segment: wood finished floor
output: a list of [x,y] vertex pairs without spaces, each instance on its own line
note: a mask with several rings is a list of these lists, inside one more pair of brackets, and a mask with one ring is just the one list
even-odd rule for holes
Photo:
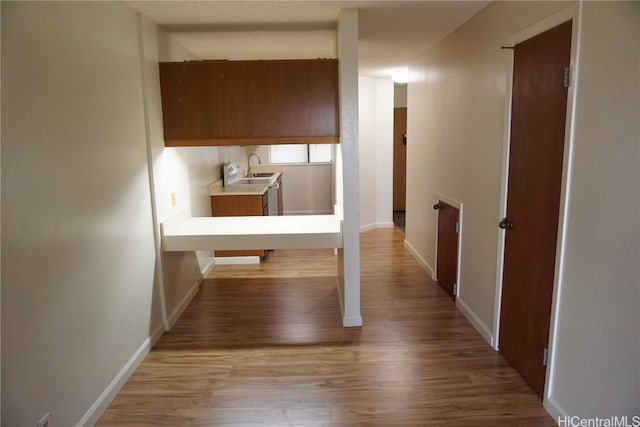
[[362,266],[361,293],[364,328],[343,328],[337,301],[335,257],[332,250],[276,251],[260,266],[219,266],[212,273],[174,328],[164,335],[119,393],[97,424],[101,426],[245,426],[264,425],[283,426],[346,425],[523,426],[556,426],[537,396],[500,354],[493,351],[461,314],[450,299],[403,248],[403,234],[397,228],[373,230],[362,234],[361,245]]

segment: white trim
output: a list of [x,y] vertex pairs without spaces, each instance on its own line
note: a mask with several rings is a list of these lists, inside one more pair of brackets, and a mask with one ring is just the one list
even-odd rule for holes
[[[461,284],[462,280],[461,278],[462,268],[462,244],[463,222],[463,203],[457,200],[438,192],[436,194],[438,201],[442,201],[458,209],[459,213],[458,224],[459,224],[458,235],[456,277],[457,291],[455,295],[456,299],[460,297],[462,288]],[[434,267],[435,267],[433,275],[435,281],[437,278],[437,266],[438,244],[438,225],[439,215],[436,213],[435,241],[436,245],[434,255],[435,263]]]
[[215,267],[216,263],[216,259],[214,257],[202,270],[203,281],[205,279],[206,279],[209,274]]
[[169,316],[169,320],[170,328],[174,328],[173,327],[193,298],[199,290],[201,285],[204,280],[202,278],[195,282],[192,286],[182,299],[176,306],[172,312]]
[[458,209],[462,209],[463,203],[455,199],[441,193],[437,192],[436,195],[438,199]]
[[458,309],[462,312],[465,317],[488,343],[493,347],[494,338],[491,333],[491,330],[468,305],[462,298],[456,298],[456,305]]
[[165,295],[164,279],[162,263],[161,236],[162,234],[159,226],[154,175],[154,164],[150,133],[150,125],[148,103],[148,95],[146,89],[145,62],[144,53],[144,41],[142,17],[141,13],[137,11],[136,16],[137,37],[138,45],[138,55],[140,70],[140,74],[141,92],[145,133],[145,145],[150,196],[150,203],[153,231],[155,256],[156,260],[155,265],[155,271],[156,279],[155,284],[158,288],[159,300],[162,319],[165,331],[169,329]]
[[163,220],[160,224],[160,229],[162,234],[168,233],[178,227],[191,218],[191,216],[188,210],[185,210],[173,216]]
[[372,224],[362,225],[360,227],[360,231],[361,233],[364,232],[377,228],[376,224],[374,223],[370,223]]
[[[565,265],[566,239],[570,204],[570,193],[573,165],[573,156],[575,136],[575,116],[577,100],[577,86],[579,78],[580,49],[582,37],[582,24],[583,2],[578,3],[569,8],[573,14],[569,17],[573,20],[570,60],[571,78],[567,96],[567,109],[566,116],[564,150],[558,229],[553,289],[548,347],[549,351],[549,361],[546,372],[545,387],[543,402],[547,408],[546,404],[551,398],[555,381],[557,357],[555,350],[557,341],[558,319],[563,283],[562,279]],[[555,402],[549,402],[550,407],[560,409],[559,405]],[[567,411],[560,411],[565,415]]]
[[162,335],[164,331],[164,325],[160,324],[150,336],[146,338],[119,372],[91,406],[88,410],[76,425],[78,427],[90,426],[95,424],[129,378],[148,354],[151,348],[155,345]]
[[238,256],[236,257],[215,257],[215,265],[243,265],[256,264],[260,264],[260,256]]
[[433,268],[429,264],[407,240],[404,240],[404,246],[413,256],[420,265],[424,269],[430,274],[431,278],[435,280],[435,273]]
[[[510,144],[510,135],[512,100],[513,68],[513,56],[512,56],[508,75],[507,102],[505,102],[505,126],[503,132],[503,143],[501,169],[500,190],[499,209],[497,222],[506,216],[508,187]],[[493,347],[497,352],[499,349],[499,333],[503,276],[505,245],[505,231],[497,227],[498,242],[497,247],[496,272],[496,279],[494,297],[493,334],[494,338]],[[506,43],[510,45],[511,41]]]
[[363,325],[363,321],[361,316],[357,316],[345,317],[344,302],[340,281],[337,279],[337,290],[342,320],[343,327],[359,327]]
[[[558,232],[549,336],[549,364],[547,370],[543,402],[546,409],[553,415],[563,412],[557,403],[551,401],[555,375],[556,356],[554,350],[556,342],[557,320],[562,288],[562,272],[564,268],[565,240],[568,218],[569,198],[574,140],[576,92],[579,73],[579,49],[581,41],[582,2],[578,2],[540,21],[509,37],[507,43],[513,46],[568,21],[573,19],[570,59],[572,81],[568,89],[562,176]],[[507,202],[510,137],[513,70],[513,60],[509,71],[508,104],[505,108],[505,123],[499,217],[505,217]],[[494,341],[492,345],[497,351],[499,347],[499,327],[501,310],[502,278],[504,266],[504,230],[498,230],[498,246],[493,331]]]
[[365,225],[361,225],[360,228],[360,233],[374,229],[383,228],[392,228],[396,225],[392,222],[376,222],[378,223],[373,223]]
[[547,411],[554,419],[557,422],[559,418],[564,418],[568,416],[568,412],[563,408],[553,399],[549,397],[543,401],[543,406]]
[[514,45],[525,41],[559,25],[570,20],[578,17],[578,4],[573,4],[551,15],[508,37],[509,45]]
[[363,323],[361,315],[356,317],[343,317],[343,327],[358,327],[362,326]]

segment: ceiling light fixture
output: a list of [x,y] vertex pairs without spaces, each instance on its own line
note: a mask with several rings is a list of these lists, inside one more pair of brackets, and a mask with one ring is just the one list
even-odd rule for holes
[[408,83],[408,68],[406,67],[401,67],[403,68],[398,68],[393,70],[392,73],[392,80],[396,83],[404,84]]

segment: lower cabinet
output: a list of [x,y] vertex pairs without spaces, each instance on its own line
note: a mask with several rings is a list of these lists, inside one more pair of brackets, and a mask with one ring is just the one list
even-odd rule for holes
[[[268,196],[266,192],[262,195],[227,195],[211,196],[211,208],[212,216],[217,217],[250,216],[266,216],[269,214],[268,205]],[[267,254],[265,250],[214,250],[215,256],[220,257],[253,256],[258,256],[263,257]]]

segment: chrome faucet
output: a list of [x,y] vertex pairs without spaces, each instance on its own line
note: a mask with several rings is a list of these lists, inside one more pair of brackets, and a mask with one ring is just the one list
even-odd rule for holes
[[261,160],[259,156],[255,153],[252,153],[248,155],[248,157],[247,161],[248,165],[247,176],[251,177],[252,176],[251,169],[251,165],[250,160],[252,156],[253,156],[257,157],[258,161],[258,164],[261,164]]

